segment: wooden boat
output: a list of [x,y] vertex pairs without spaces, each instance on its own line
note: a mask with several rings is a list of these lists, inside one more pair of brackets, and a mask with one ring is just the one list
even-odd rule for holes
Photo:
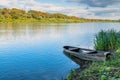
[[81,48],[69,46],[64,46],[63,49],[64,47],[64,52],[76,57],[84,60],[95,61],[104,61],[108,59],[109,59],[112,54],[110,52],[100,51],[93,50],[89,49]]

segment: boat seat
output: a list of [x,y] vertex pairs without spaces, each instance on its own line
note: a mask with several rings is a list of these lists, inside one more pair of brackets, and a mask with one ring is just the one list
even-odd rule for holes
[[75,50],[79,48],[77,48],[69,48],[69,50]]
[[91,51],[86,54],[96,54],[98,52],[96,51]]
[[79,52],[79,48],[71,48],[68,50],[72,51]]

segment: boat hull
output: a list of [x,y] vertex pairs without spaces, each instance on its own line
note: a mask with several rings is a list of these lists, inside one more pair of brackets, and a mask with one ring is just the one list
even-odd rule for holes
[[[86,54],[88,53],[85,54],[81,52],[82,53],[78,52],[75,52],[75,50],[74,52],[75,48],[79,50],[81,49],[82,50],[89,51],[87,52],[94,51],[96,50],[93,50],[80,48],[75,47],[67,46],[67,49],[66,46],[64,46],[64,52],[72,56],[74,56],[81,59],[85,60],[94,61],[105,61],[107,59],[107,55],[111,53],[107,52],[101,51],[97,51],[97,53],[91,54]],[[69,50],[72,49],[74,50]]]

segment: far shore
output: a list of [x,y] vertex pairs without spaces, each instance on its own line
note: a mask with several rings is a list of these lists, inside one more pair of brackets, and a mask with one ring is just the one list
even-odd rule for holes
[[91,22],[89,23],[96,22],[118,22],[120,21],[116,21],[102,20],[91,20],[93,21],[89,20],[84,21],[86,20],[79,20],[65,19],[44,19],[40,20],[30,19],[13,19],[7,20],[9,19],[3,19],[5,20],[0,20],[0,23],[35,23],[33,22],[42,23],[84,23]]
[[33,22],[48,23],[76,23],[91,22],[120,22],[120,20],[111,20],[105,19],[107,20],[99,19],[89,19],[77,17],[75,16],[77,15],[71,16],[59,13],[53,13],[53,14],[51,13],[38,11],[32,10],[27,11],[15,8],[10,9],[8,8],[4,8],[0,9],[0,23],[26,23]]

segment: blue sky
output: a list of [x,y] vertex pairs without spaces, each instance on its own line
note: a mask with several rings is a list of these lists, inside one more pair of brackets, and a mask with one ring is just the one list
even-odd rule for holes
[[17,8],[27,10],[36,10],[45,12],[54,13],[62,13],[67,15],[80,17],[82,18],[103,19],[120,19],[120,0],[0,0],[0,7],[2,8],[6,7],[4,8]]

